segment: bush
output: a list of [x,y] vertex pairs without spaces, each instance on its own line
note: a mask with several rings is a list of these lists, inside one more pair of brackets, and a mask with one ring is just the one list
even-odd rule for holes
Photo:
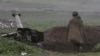
[[100,43],[98,43],[98,44],[94,46],[93,51],[94,52],[100,52]]

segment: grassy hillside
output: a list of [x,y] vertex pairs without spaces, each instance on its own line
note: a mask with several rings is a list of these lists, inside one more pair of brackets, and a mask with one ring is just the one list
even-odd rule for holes
[[21,56],[22,51],[23,52],[26,52],[28,54],[25,56],[99,56],[100,54],[99,52],[95,53],[76,53],[78,54],[70,53],[63,53],[53,52],[41,49],[33,45],[34,46],[30,46],[26,44],[22,43],[12,40],[0,37],[0,56],[14,56],[12,55],[17,56]]
[[[41,11],[39,12],[35,11],[35,12],[33,11],[31,12],[22,12],[22,16],[21,19],[25,27],[28,27],[37,29],[41,31],[43,31],[47,29],[52,27],[65,25],[65,27],[68,23],[68,22],[70,19],[71,18],[70,13],[62,12],[53,12],[49,11],[51,12]],[[100,52],[90,53],[80,53],[76,54],[70,53],[61,53],[55,52],[44,50],[41,49],[33,45],[34,46],[30,46],[26,44],[22,43],[12,40],[11,40],[4,38],[0,37],[0,56],[14,56],[12,55],[17,56],[21,56],[21,52],[26,52],[29,54],[26,56],[99,56],[100,54]],[[100,25],[100,24],[99,20],[100,21],[99,17],[93,17],[95,18],[89,17],[90,18],[84,17],[81,18],[84,20],[85,25]],[[2,18],[8,19],[13,17],[11,17],[11,12],[7,11],[8,12],[4,11],[0,11],[1,14],[0,15],[1,19]],[[15,30],[13,29],[14,30],[9,29],[11,30],[7,29],[0,29],[0,32],[11,32]],[[100,50],[100,47],[98,47],[99,48]],[[97,48],[96,50],[98,50]]]
[[[75,54],[71,53],[67,54],[69,53],[60,53],[47,51],[40,49],[34,46],[29,46],[25,44],[17,42],[12,40],[8,40],[3,38],[0,38],[0,54],[1,52],[0,56],[12,56],[12,55],[16,56],[20,56],[21,54],[21,52],[27,52],[28,53],[27,56],[99,56],[100,55],[99,51],[98,53],[81,53]],[[3,41],[4,40],[6,41]]]
[[18,42],[13,40],[9,40],[5,38],[0,37],[0,56],[2,55],[7,56],[11,56],[12,55],[16,56],[21,55],[21,52],[25,52],[29,54],[27,55],[35,55],[40,54],[46,52],[44,51],[43,50],[38,48],[35,46],[29,46],[23,43]]

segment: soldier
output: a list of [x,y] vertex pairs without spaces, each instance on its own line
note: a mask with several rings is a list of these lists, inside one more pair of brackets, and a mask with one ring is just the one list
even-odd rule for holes
[[68,42],[73,44],[74,46],[74,51],[78,51],[77,52],[81,51],[82,47],[80,46],[84,43],[85,35],[83,24],[83,21],[82,21],[80,16],[79,15],[77,11],[74,11],[72,14],[73,17],[70,21],[68,25],[68,32],[67,30],[68,34]]

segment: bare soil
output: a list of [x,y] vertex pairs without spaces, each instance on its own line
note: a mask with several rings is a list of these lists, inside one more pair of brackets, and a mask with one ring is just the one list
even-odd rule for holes
[[[73,48],[72,44],[68,43],[67,42],[67,27],[63,26],[58,26],[60,27],[54,27],[49,29],[45,31],[44,32],[44,39],[45,39],[44,43],[45,49],[53,51],[62,52],[73,52]],[[85,26],[85,29],[87,40],[86,44],[83,45],[83,48],[84,52],[91,52],[94,46],[98,43],[100,43],[100,26]]]

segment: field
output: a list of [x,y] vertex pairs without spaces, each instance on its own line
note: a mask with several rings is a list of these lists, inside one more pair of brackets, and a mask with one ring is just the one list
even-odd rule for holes
[[30,46],[23,43],[18,42],[13,40],[9,40],[5,38],[0,37],[0,56],[14,56],[12,55],[17,56],[21,56],[21,52],[25,52],[28,54],[25,56],[99,56],[100,54],[100,52],[96,52],[84,53],[75,53],[77,54],[73,53],[62,53],[49,51],[41,49],[33,45],[34,46]]
[[[50,28],[57,26],[67,26],[68,22],[69,21],[71,17],[71,13],[70,12],[56,11],[23,11],[21,12],[22,14],[21,19],[24,26],[25,27],[29,27],[33,29],[36,29],[40,31],[44,31]],[[28,55],[31,56],[35,55],[36,56],[48,56],[46,55],[51,56],[67,56],[65,55],[70,56],[98,56],[100,55],[99,52],[93,53],[80,53],[76,54],[70,53],[63,53],[55,52],[44,50],[39,49],[36,47],[35,46],[36,50],[35,51],[34,46],[29,46],[27,44],[19,43],[19,42],[17,43],[16,41],[10,40],[5,39],[1,37],[1,41],[0,43],[1,45],[0,46],[3,48],[0,50],[1,52],[1,56],[5,56],[8,55],[6,56],[10,55],[8,56],[14,55],[19,56],[21,52],[19,52],[21,51],[16,49],[18,48],[22,48],[22,51],[25,51],[29,53]],[[85,16],[84,18],[82,15],[82,18],[84,22],[85,25],[92,26],[96,26],[100,25],[99,19],[100,21],[99,17],[91,16],[90,17],[86,15]],[[11,16],[11,12],[9,11],[0,11],[1,14],[0,15],[1,18],[10,19],[15,19]],[[9,32],[14,31],[14,28],[13,30],[11,29],[1,29],[0,32],[6,33]],[[18,44],[15,44],[19,46],[16,47],[14,46],[15,42]],[[7,43],[5,44],[9,46],[10,47],[5,47],[5,45],[3,45],[3,44]],[[28,47],[23,47],[22,45],[28,46]],[[9,51],[8,52],[5,51],[5,48]],[[15,47],[14,48],[10,49],[11,47]],[[29,50],[31,49],[32,51],[30,52]],[[9,50],[14,50],[12,51]],[[80,14],[82,14],[81,12]],[[3,41],[4,40],[6,41]],[[5,53],[2,53],[3,52]]]
[[[56,1],[57,0],[53,1],[54,0],[50,1],[42,0],[43,1],[37,0],[24,0],[24,2],[23,4],[23,0],[19,0],[15,1],[16,0],[10,0],[8,1],[4,0],[4,2],[0,2],[0,18],[9,19],[14,19],[11,15],[11,10],[9,9],[14,8],[16,8],[14,7],[20,8],[22,9],[21,12],[22,16],[21,17],[22,22],[24,26],[24,27],[28,27],[34,29],[36,29],[40,31],[44,31],[50,28],[57,26],[67,26],[68,23],[71,18],[72,18],[71,15],[72,12],[71,11],[55,10],[50,9],[48,10],[44,10],[44,8],[54,8],[54,6],[57,6],[57,8],[60,2],[56,2],[58,3],[56,4],[55,5]],[[28,53],[28,55],[26,56],[99,56],[100,54],[100,52],[96,52],[84,53],[80,53],[76,54],[72,53],[62,53],[50,51],[44,50],[37,47],[33,45],[34,46],[30,46],[24,43],[22,43],[12,40],[7,39],[0,37],[0,56],[20,56],[21,52],[23,52],[23,51]],[[81,16],[84,23],[84,25],[89,26],[99,26],[100,24],[100,18],[99,20],[100,16],[99,17],[100,12],[98,15],[95,11],[95,13],[91,12],[79,12]],[[14,29],[0,29],[0,33],[6,33],[11,32],[16,30]],[[33,8],[37,8],[39,9],[43,8],[43,10],[36,11],[35,12]],[[63,2],[62,1],[61,6],[63,6],[66,4],[62,4],[65,2]],[[26,9],[26,10],[22,10],[24,9]],[[9,2],[10,1],[12,2]],[[27,9],[28,8],[30,9]],[[100,50],[100,47],[99,48]]]
[[[22,11],[21,14],[22,14],[21,19],[24,26],[25,27],[29,27],[35,29],[39,29],[37,30],[43,31],[49,28],[57,26],[67,26],[67,25],[69,21],[72,17],[71,16],[71,12],[63,11]],[[94,25],[95,26],[100,25],[100,24],[99,20],[100,22],[99,16],[91,15],[92,14],[87,12],[83,13],[85,12],[80,12],[80,15],[83,15],[81,16],[84,23],[84,25],[93,26]],[[6,19],[15,19],[11,16],[11,12],[9,11],[4,12],[6,11],[0,11],[0,17]],[[84,15],[87,14],[89,15]]]

